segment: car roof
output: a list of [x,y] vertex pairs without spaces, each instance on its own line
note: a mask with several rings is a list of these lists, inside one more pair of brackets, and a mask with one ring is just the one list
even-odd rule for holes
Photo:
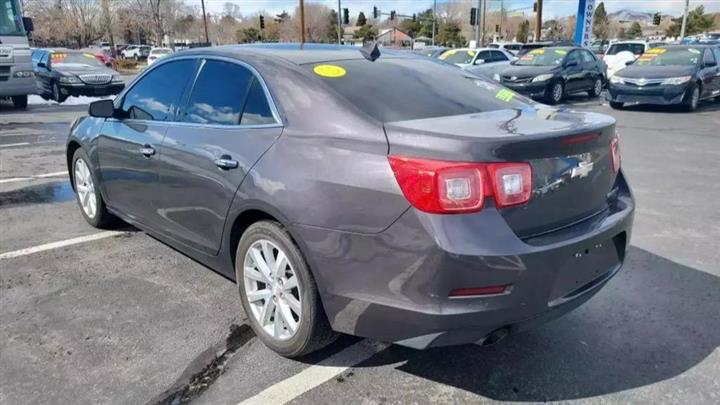
[[[364,58],[360,51],[361,47],[320,44],[280,43],[276,44],[258,44],[228,45],[213,47],[197,48],[182,52],[182,55],[210,55],[230,57],[257,56],[263,56],[283,60],[297,65],[312,64],[322,62],[329,62],[345,60],[360,60]],[[402,52],[380,48],[381,56],[396,58],[416,58],[420,57],[410,52]]]

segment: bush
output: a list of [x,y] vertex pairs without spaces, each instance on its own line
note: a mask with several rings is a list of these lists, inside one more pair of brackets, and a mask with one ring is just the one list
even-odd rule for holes
[[119,70],[134,70],[137,66],[137,61],[130,59],[118,59],[116,62],[118,71]]

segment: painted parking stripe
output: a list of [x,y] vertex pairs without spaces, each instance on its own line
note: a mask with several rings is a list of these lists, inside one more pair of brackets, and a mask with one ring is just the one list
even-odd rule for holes
[[0,260],[18,257],[68,246],[88,242],[124,234],[128,232],[116,231],[106,231],[88,235],[64,240],[22,249],[8,252],[0,254]]
[[254,396],[243,401],[238,405],[253,405],[284,404],[315,388],[345,371],[351,367],[368,359],[377,353],[385,349],[388,345],[365,339],[352,345],[291,377],[280,382],[268,388]]
[[30,143],[28,142],[21,142],[17,143],[12,143],[8,144],[0,145],[0,148],[3,148],[21,146],[30,145]]
[[38,179],[67,176],[67,171],[63,171],[59,172],[47,173],[43,174],[30,176],[2,179],[0,179],[0,184],[7,183],[17,182],[22,181],[29,181]]

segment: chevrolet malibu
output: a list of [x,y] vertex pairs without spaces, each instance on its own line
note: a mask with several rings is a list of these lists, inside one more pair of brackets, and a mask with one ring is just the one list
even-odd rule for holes
[[193,50],[159,59],[114,100],[100,100],[90,105],[89,116],[73,122],[67,145],[67,164],[82,215],[92,226],[109,227],[119,217],[236,282],[247,320],[264,344],[286,357],[301,356],[329,344],[339,332],[367,337],[419,349],[468,343],[486,344],[564,314],[589,299],[619,271],[625,258],[633,221],[634,201],[623,173],[614,119],[605,115],[564,111],[535,103],[507,89],[441,62],[407,53],[378,52],[328,46],[256,45]]

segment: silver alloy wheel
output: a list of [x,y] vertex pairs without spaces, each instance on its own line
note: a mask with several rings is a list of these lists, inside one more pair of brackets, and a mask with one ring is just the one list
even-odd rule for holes
[[244,289],[252,315],[267,334],[278,340],[286,340],[292,338],[297,331],[302,316],[301,297],[301,292],[297,276],[285,252],[274,243],[264,238],[253,243],[245,254],[244,262],[243,281]]
[[696,109],[699,103],[699,101],[700,91],[698,87],[695,87],[691,96],[691,107],[692,109]]
[[558,102],[560,102],[562,98],[563,88],[561,83],[556,83],[553,87],[553,101]]
[[601,94],[602,90],[602,82],[599,78],[597,79],[596,79],[594,87],[594,93],[598,95]]
[[60,98],[60,91],[58,85],[55,83],[54,82],[52,89],[53,99],[58,102],[59,102]]
[[90,218],[94,218],[97,211],[97,204],[93,180],[88,166],[82,158],[76,159],[74,174],[75,187],[80,204],[85,214]]

